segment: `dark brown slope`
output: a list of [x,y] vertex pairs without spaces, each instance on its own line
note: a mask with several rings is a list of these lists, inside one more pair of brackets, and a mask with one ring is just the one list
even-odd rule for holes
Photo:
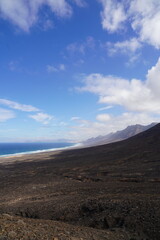
[[[73,150],[64,151],[56,154],[50,153],[35,155],[30,155],[18,158],[19,162],[0,165],[0,212],[14,214],[27,218],[40,218],[41,224],[45,224],[46,219],[53,220],[54,226],[56,224],[55,220],[62,223],[62,229],[58,231],[64,234],[64,222],[70,223],[69,232],[73,232],[72,224],[77,226],[77,232],[80,232],[76,239],[82,239],[135,240],[160,240],[160,138],[160,123],[152,128],[129,139],[121,142],[95,147]],[[68,236],[59,239],[72,239]],[[85,230],[84,226],[89,228]],[[24,239],[18,237],[15,239]],[[32,239],[39,239],[38,237]]]
[[[100,174],[102,167],[108,169],[108,174],[106,174],[106,178],[109,178],[113,174],[115,179],[115,176],[127,176],[127,172],[131,176],[138,176],[143,177],[143,180],[149,180],[149,178],[160,177],[160,173],[159,169],[160,163],[160,124],[156,125],[148,130],[126,140],[120,142],[94,147],[86,148],[78,150],[74,150],[65,152],[65,151],[59,156],[57,156],[57,160],[59,165],[63,168],[63,164],[65,163],[65,167],[69,166],[88,168],[88,174],[93,176],[93,172]],[[94,168],[94,171],[89,171]],[[59,161],[61,159],[65,159],[63,160]]]

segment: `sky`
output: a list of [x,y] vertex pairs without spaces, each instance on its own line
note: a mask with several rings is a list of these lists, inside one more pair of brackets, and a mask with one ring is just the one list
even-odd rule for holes
[[129,125],[140,124],[146,125],[155,122],[160,122],[160,0],[13,0],[0,0],[0,142],[36,142],[40,141],[53,142],[66,140],[73,142],[80,142],[86,139],[123,129]]

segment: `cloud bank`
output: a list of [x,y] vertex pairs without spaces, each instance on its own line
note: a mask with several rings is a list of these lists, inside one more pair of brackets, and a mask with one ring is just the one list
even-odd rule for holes
[[104,76],[101,74],[91,74],[87,76],[83,81],[85,85],[77,89],[80,91],[85,91],[93,93],[99,96],[99,103],[110,105],[118,105],[123,107],[127,110],[137,112],[142,112],[160,114],[160,97],[159,93],[160,85],[160,58],[154,67],[152,67],[148,72],[145,81],[134,79],[130,80],[122,78],[115,76]]
[[138,124],[147,125],[151,123],[152,122],[158,122],[159,118],[158,117],[154,117],[149,114],[145,113],[144,113],[125,112],[117,116],[115,116],[111,114],[98,114],[95,121],[86,120],[82,119],[74,119],[72,120],[76,122],[76,125],[71,127],[71,130],[67,132],[67,138],[73,139],[78,142],[83,141],[89,138],[96,137],[100,135],[105,135],[125,128],[130,125],[134,125],[138,123]]

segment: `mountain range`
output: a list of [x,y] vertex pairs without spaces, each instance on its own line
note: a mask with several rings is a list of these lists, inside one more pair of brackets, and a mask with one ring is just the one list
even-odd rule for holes
[[127,139],[140,133],[149,129],[157,124],[158,123],[152,123],[146,126],[138,124],[129,126],[126,128],[122,130],[112,133],[107,134],[107,135],[95,137],[96,138],[91,138],[83,142],[83,145],[88,146],[93,146],[107,144],[109,143],[121,141]]

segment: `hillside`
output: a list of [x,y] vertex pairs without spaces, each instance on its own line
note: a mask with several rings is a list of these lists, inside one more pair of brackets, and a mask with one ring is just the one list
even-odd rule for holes
[[[67,239],[76,240],[134,240],[160,240],[160,234],[160,146],[160,124],[157,125],[142,133],[123,141],[100,146],[81,149],[76,149],[53,153],[34,154],[13,158],[1,159],[0,170],[0,211],[1,215],[0,220],[1,225],[0,234],[8,239],[40,239],[63,240]],[[12,235],[10,229],[12,225],[13,230]],[[26,232],[31,236],[27,238]]]

